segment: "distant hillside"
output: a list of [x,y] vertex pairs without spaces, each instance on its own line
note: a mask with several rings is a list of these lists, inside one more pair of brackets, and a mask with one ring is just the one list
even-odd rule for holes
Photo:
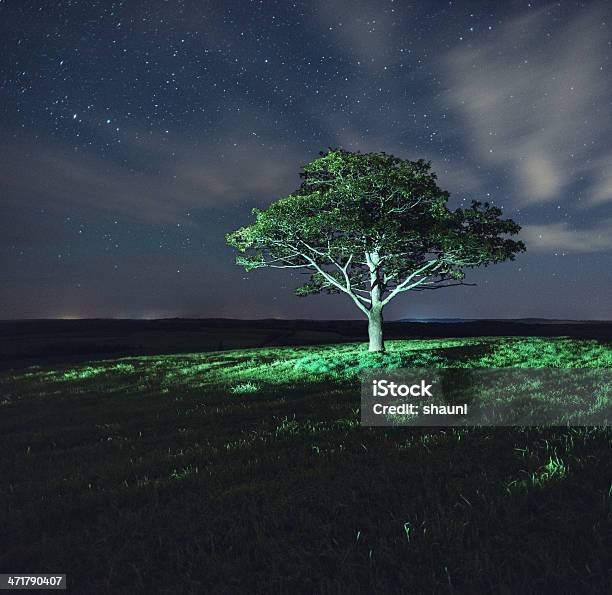
[[484,323],[496,322],[501,323],[534,324],[556,324],[565,325],[570,324],[591,325],[610,324],[612,321],[592,320],[580,320],[552,319],[532,317],[534,318],[519,318],[505,319],[499,318],[487,319],[465,318],[432,318],[424,319],[404,318],[399,320],[399,322],[412,323],[454,324],[467,323],[475,323],[479,322]]

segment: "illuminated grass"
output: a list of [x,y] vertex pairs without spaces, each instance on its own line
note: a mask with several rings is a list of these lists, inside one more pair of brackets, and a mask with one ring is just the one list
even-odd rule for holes
[[[610,343],[565,339],[487,338],[389,341],[386,354],[371,354],[358,344],[259,349],[126,358],[0,374],[0,486],[1,568],[68,572],[75,592],[302,592],[397,592],[400,584],[409,592],[500,592],[579,592],[606,592],[609,579],[606,553],[612,546],[609,528],[612,483],[611,432],[608,428],[547,429],[543,428],[362,428],[359,423],[359,372],[372,367],[544,367],[599,368],[612,366]],[[610,403],[610,392],[599,394],[594,410]]]
[[223,385],[234,386],[240,383],[263,383],[277,385],[299,382],[308,384],[323,381],[354,381],[363,370],[377,367],[391,369],[406,367],[523,367],[606,368],[612,367],[612,350],[602,342],[561,338],[552,339],[511,337],[504,338],[433,339],[406,341],[387,341],[387,352],[381,354],[369,353],[363,344],[348,344],[310,347],[257,349],[220,352],[125,358],[53,371],[41,370],[37,372],[29,371],[11,376],[11,381],[20,381],[22,390],[31,387],[38,395],[46,387],[57,391],[57,383],[78,383],[94,380],[96,388],[103,390],[107,381],[111,391],[116,392],[117,373],[121,375],[122,390],[163,389],[178,385],[183,389],[195,389]]
[[260,389],[257,385],[251,382],[245,382],[247,383],[242,383],[232,387],[230,390],[233,394],[249,394],[257,392]]

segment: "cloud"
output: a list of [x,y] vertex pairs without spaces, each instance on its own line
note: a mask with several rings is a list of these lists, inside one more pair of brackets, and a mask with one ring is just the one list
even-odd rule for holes
[[603,68],[609,48],[603,4],[594,3],[564,26],[550,26],[552,6],[516,19],[502,26],[486,41],[455,49],[445,55],[441,63],[447,86],[440,101],[453,110],[471,143],[474,158],[484,165],[510,172],[516,190],[517,202],[524,205],[545,203],[568,196],[572,185],[579,180],[586,183],[585,203],[592,206],[612,200],[612,178],[604,172],[601,154],[609,164],[612,160],[606,141],[612,132],[612,121],[609,117],[609,104],[612,93],[612,83]]
[[604,251],[612,249],[612,218],[600,222],[590,229],[571,229],[566,222],[541,225],[524,225],[520,235],[527,245],[528,251],[547,252],[555,251],[560,252],[588,253]]
[[584,169],[593,175],[593,186],[586,201],[586,206],[598,206],[608,202],[612,202],[612,152],[595,160]]
[[149,222],[175,222],[183,219],[189,209],[200,207],[220,207],[243,200],[269,201],[289,192],[299,185],[299,165],[308,160],[303,150],[295,145],[259,136],[256,132],[237,127],[220,139],[197,143],[149,135],[141,136],[127,132],[122,137],[123,143],[116,148],[124,154],[123,160],[102,157],[99,153],[77,151],[61,143],[20,135],[20,140],[0,145],[0,190],[5,204],[16,208],[44,206],[48,210],[56,207],[77,209],[80,213],[103,212]]
[[437,172],[440,188],[450,191],[451,195],[458,193],[474,193],[482,188],[482,181],[472,168],[465,164],[454,161],[444,160],[433,156],[431,159],[433,171]]
[[380,4],[374,1],[357,4],[348,0],[337,0],[333,2],[322,0],[317,3],[315,12],[317,24],[323,39],[330,36],[341,50],[356,64],[357,62],[371,74],[379,73],[384,66],[397,59],[393,51],[394,43],[395,22],[388,13],[380,10]]

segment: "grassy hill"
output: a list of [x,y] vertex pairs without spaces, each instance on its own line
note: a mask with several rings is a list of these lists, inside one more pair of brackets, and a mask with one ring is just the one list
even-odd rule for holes
[[193,593],[212,592],[440,592],[611,592],[612,581],[609,553],[612,549],[612,431],[608,428],[363,428],[359,422],[359,372],[372,367],[519,367],[612,368],[612,345],[606,341],[562,338],[478,337],[390,341],[385,355],[369,354],[361,344],[264,348],[217,352],[130,357],[0,372],[0,568],[13,572],[66,572],[72,593],[120,592]]

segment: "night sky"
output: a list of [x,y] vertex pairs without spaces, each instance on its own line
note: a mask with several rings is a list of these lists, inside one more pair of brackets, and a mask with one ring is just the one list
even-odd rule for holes
[[347,296],[294,297],[292,290],[304,277],[277,270],[244,271],[234,264],[234,253],[224,243],[224,234],[251,221],[250,208],[262,207],[298,188],[300,167],[329,147],[394,153],[397,157],[430,159],[453,208],[474,199],[492,202],[524,227],[521,236],[529,250],[514,261],[471,272],[466,280],[479,285],[403,295],[390,304],[385,318],[486,317],[612,318],[612,2],[473,2],[376,0],[246,1],[88,1],[0,0],[0,318],[61,317],[121,317],[360,318]]

